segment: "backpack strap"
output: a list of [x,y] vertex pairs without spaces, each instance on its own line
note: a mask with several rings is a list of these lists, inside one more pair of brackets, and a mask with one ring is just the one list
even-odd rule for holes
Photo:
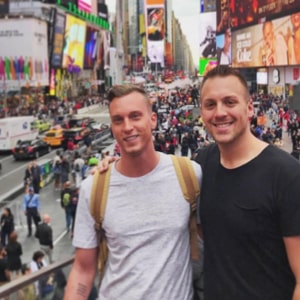
[[90,210],[93,217],[95,221],[94,227],[97,233],[98,241],[99,245],[98,260],[98,266],[100,278],[101,280],[103,275],[106,261],[107,261],[108,251],[106,239],[102,226],[106,206],[109,187],[110,178],[111,170],[111,165],[109,165],[108,170],[103,173],[99,173],[97,170],[94,175],[91,193]]
[[179,182],[185,199],[189,202],[191,210],[189,225],[190,235],[191,256],[193,260],[198,260],[199,256],[198,249],[197,224],[196,217],[197,199],[200,194],[200,188],[199,183],[197,178],[190,158],[171,155],[172,161],[174,165]]

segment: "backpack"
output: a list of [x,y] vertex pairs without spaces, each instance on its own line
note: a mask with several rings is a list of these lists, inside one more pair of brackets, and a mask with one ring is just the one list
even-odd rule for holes
[[[199,183],[195,174],[191,160],[189,158],[171,155],[170,154],[184,198],[190,203],[191,212],[189,225],[190,235],[190,240],[191,256],[192,260],[198,260],[199,257],[198,248],[197,225],[196,218],[197,199],[200,194],[200,188]],[[90,211],[95,221],[94,227],[97,233],[99,243],[98,260],[98,267],[100,282],[103,276],[104,270],[108,255],[108,251],[105,234],[102,228],[102,224],[104,216],[109,186],[111,170],[111,165],[109,165],[108,170],[103,173],[95,172],[92,186],[90,207]]]
[[69,192],[65,192],[63,195],[63,197],[62,201],[63,207],[66,207],[70,204],[71,200],[71,194]]

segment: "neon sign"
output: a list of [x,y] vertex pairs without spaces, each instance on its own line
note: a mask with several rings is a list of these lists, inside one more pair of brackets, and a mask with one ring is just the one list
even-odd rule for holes
[[101,27],[104,29],[110,30],[109,29],[109,23],[105,20],[92,14],[82,10],[77,7],[77,5],[71,2],[69,2],[67,3],[67,7],[63,6],[62,1],[64,0],[57,0],[57,5],[61,8],[80,18],[93,24]]

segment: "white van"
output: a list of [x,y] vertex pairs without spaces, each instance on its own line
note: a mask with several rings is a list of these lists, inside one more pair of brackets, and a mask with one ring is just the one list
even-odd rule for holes
[[20,117],[11,117],[0,119],[0,151],[9,151],[13,149],[16,145],[19,140],[32,140],[36,138],[38,134],[38,130],[35,128],[31,128],[31,123],[36,119],[32,116],[22,116]]

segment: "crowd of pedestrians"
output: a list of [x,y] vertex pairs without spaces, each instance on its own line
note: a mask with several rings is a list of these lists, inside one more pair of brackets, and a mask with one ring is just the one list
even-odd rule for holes
[[[41,210],[39,198],[41,177],[40,169],[36,161],[29,163],[24,175],[25,193],[23,201],[23,209],[27,219],[28,237],[33,235],[32,222],[35,227],[35,235],[41,248],[34,252],[30,264],[22,264],[22,246],[18,241],[18,236],[14,226],[14,217],[9,208],[4,208],[1,217],[1,240],[2,246],[0,250],[0,285],[16,277],[36,271],[53,262],[53,236],[49,214],[40,215]],[[155,150],[169,154],[175,154],[176,148],[182,156],[189,156],[194,159],[200,150],[215,142],[206,129],[201,116],[194,114],[195,99],[199,100],[194,86],[184,90],[178,89],[167,96],[158,96],[152,104],[153,111],[157,113],[157,124],[152,136]],[[92,147],[86,154],[82,155],[75,149],[71,152],[57,150],[52,163],[52,170],[54,178],[54,188],[60,195],[60,203],[65,215],[66,229],[72,238],[81,183],[90,173],[93,167],[97,165],[99,160],[109,153],[95,152]],[[291,111],[286,103],[282,98],[269,95],[263,99],[255,93],[251,100],[260,102],[251,121],[251,131],[259,140],[281,147],[283,142],[283,132],[287,132],[291,139],[293,146],[293,151],[300,151],[300,133],[299,118],[295,112]],[[31,299],[30,295],[44,299],[50,299],[55,293],[59,294],[61,290],[56,291],[51,281],[55,281],[55,275],[23,289],[24,299]],[[52,118],[67,111],[72,112],[79,108],[78,103],[71,102],[56,104],[48,107],[48,111],[39,108],[37,111]],[[81,105],[89,105],[100,99],[91,99],[88,104],[83,101]],[[115,155],[121,155],[120,151],[116,144]]]

